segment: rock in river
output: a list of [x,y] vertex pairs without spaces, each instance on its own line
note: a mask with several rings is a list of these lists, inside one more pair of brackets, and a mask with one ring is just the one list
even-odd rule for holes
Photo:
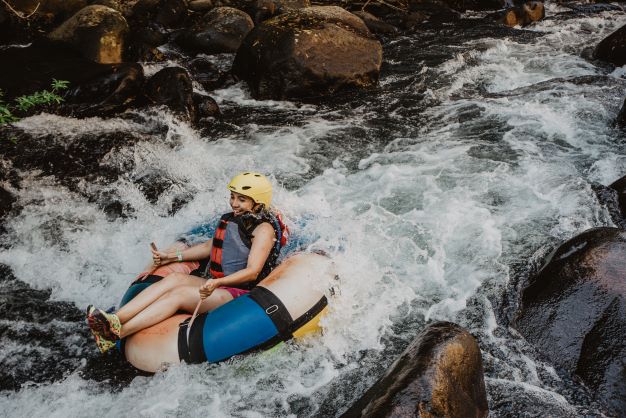
[[499,22],[505,25],[512,27],[519,26],[524,27],[545,18],[545,11],[543,2],[535,1],[531,1],[520,5],[509,8],[491,15],[493,17]]
[[594,58],[611,63],[617,66],[621,66],[626,64],[626,24],[599,43],[594,52]]
[[268,20],[253,29],[245,39],[237,53],[233,66],[233,75],[246,81],[256,97],[281,99],[292,97],[318,96],[332,93],[344,87],[368,87],[377,83],[382,59],[382,48],[380,42],[374,38],[361,19],[340,7],[332,6],[315,6],[291,11]]
[[615,122],[617,126],[625,130],[626,126],[626,98],[624,102],[624,103],[617,117]]
[[177,38],[176,42],[187,49],[193,52],[201,52],[209,54],[236,52],[244,38],[254,26],[253,22],[249,15],[242,11],[231,7],[217,7],[205,14],[202,19],[197,22],[190,28],[185,31]]
[[168,67],[161,70],[151,77],[146,84],[145,95],[151,103],[165,105],[174,111],[182,114],[193,120],[195,119],[195,107],[193,99],[193,90],[191,78],[186,70],[180,67]]
[[437,322],[424,329],[382,377],[341,418],[366,417],[419,417],[423,418],[446,417],[466,417],[479,418],[487,416],[488,411],[481,355],[476,339],[460,326],[447,322]]
[[617,228],[603,227],[589,230],[569,240],[556,249],[539,272],[522,292],[520,309],[513,325],[549,359],[564,370],[581,378],[598,399],[616,412],[626,412],[626,338],[626,231]]
[[74,15],[48,35],[50,39],[67,43],[73,46],[87,58],[99,63],[110,64],[122,62],[122,54],[124,49],[125,39],[129,29],[126,21],[120,12],[105,6],[93,5],[84,8]]

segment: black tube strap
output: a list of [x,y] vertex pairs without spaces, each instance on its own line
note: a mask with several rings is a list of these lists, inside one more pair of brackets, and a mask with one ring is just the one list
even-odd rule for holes
[[293,320],[283,303],[267,288],[261,286],[257,286],[252,289],[248,295],[253,300],[265,311],[276,327],[282,340],[286,340],[292,337],[290,326]]
[[300,317],[293,321],[289,328],[291,333],[295,332],[298,329],[304,325],[312,319],[324,309],[328,305],[328,301],[326,297],[327,296],[323,296],[311,309],[306,312]]
[[187,319],[179,325],[178,338],[178,345],[179,359],[188,363],[202,363],[207,361],[204,351],[203,338],[203,330],[207,315],[205,314],[201,314],[196,317],[189,333],[189,340],[187,343],[187,329],[190,318]]

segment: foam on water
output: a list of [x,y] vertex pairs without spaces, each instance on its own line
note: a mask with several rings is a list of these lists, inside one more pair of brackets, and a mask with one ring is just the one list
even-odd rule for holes
[[[574,416],[578,408],[558,393],[558,378],[551,367],[540,362],[519,337],[503,337],[483,285],[505,285],[511,278],[510,265],[524,258],[529,260],[548,245],[590,227],[612,223],[592,192],[591,182],[608,183],[620,177],[626,167],[626,153],[609,124],[626,85],[615,76],[611,85],[549,80],[601,74],[579,56],[582,44],[592,44],[626,20],[608,15],[542,23],[534,28],[547,34],[526,45],[508,39],[472,41],[461,54],[431,71],[441,71],[443,83],[432,91],[437,103],[423,114],[428,123],[411,136],[393,132],[386,144],[351,167],[342,155],[361,145],[341,136],[351,128],[366,129],[370,109],[359,108],[347,116],[319,107],[276,101],[254,101],[239,84],[216,92],[216,99],[225,107],[287,112],[298,122],[280,127],[250,121],[231,134],[209,139],[161,110],[137,114],[144,122],[94,119],[78,121],[46,115],[27,119],[19,126],[32,133],[58,129],[64,138],[82,130],[131,130],[151,137],[107,156],[107,164],[120,165],[132,160],[134,168],[107,187],[136,210],[131,218],[111,220],[83,195],[61,187],[54,179],[25,175],[18,202],[25,210],[6,222],[11,246],[0,255],[0,262],[11,266],[17,277],[34,287],[52,289],[52,298],[83,306],[94,301],[107,306],[116,303],[135,273],[146,264],[150,240],[164,246],[179,234],[228,210],[225,184],[235,172],[252,169],[271,174],[276,188],[275,205],[283,210],[302,246],[326,249],[333,256],[339,276],[339,293],[330,299],[330,313],[323,321],[325,332],[302,343],[288,343],[266,353],[238,358],[222,364],[172,367],[149,378],[139,377],[116,393],[84,379],[77,372],[53,384],[35,385],[0,396],[0,408],[11,416],[86,416],[105,409],[115,416],[299,416],[316,414],[329,402],[338,414],[371,382],[402,347],[429,319],[466,321],[467,301],[475,297],[485,306],[480,329],[495,348],[484,351],[485,361],[498,366],[487,381],[492,402],[508,401],[519,393],[562,416]],[[152,205],[131,180],[148,171],[156,171],[174,184]],[[190,193],[194,198],[172,217],[166,211],[176,193]],[[313,164],[315,153],[331,153],[333,162],[319,172]],[[403,124],[403,116],[389,112],[396,123]],[[157,125],[167,127],[166,134],[155,134]]]

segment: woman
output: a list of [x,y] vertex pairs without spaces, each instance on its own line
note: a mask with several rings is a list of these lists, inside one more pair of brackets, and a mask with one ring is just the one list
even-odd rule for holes
[[271,211],[272,186],[268,179],[259,173],[245,172],[234,177],[227,187],[231,192],[230,199],[231,212],[222,216],[212,239],[202,244],[189,248],[174,247],[168,251],[162,252],[152,249],[153,261],[156,266],[176,262],[201,260],[209,258],[207,278],[180,273],[172,273],[145,289],[115,313],[110,314],[90,306],[88,310],[88,322],[99,349],[103,353],[115,345],[115,341],[158,323],[180,310],[193,313],[198,301],[198,288],[201,302],[198,313],[210,311],[246,293],[271,272],[275,266],[281,248],[285,245],[288,233],[278,214]]

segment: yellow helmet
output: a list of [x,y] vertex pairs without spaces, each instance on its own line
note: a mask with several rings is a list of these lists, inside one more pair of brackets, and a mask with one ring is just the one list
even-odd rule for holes
[[234,176],[227,186],[227,188],[232,191],[247,196],[253,199],[256,203],[260,203],[264,204],[266,208],[269,208],[272,197],[272,186],[269,180],[262,174],[254,172],[244,172]]

